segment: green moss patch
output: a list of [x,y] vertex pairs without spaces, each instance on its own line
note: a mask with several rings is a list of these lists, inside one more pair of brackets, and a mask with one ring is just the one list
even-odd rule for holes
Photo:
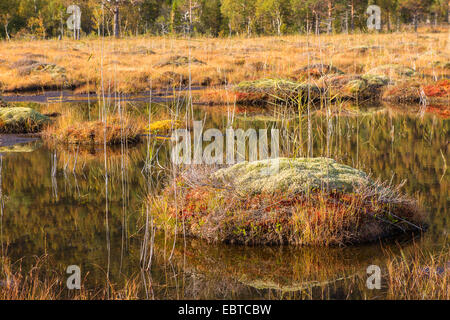
[[24,107],[8,107],[4,108],[0,108],[0,133],[31,133],[40,131],[45,125],[51,122],[50,118],[41,114],[33,109]]

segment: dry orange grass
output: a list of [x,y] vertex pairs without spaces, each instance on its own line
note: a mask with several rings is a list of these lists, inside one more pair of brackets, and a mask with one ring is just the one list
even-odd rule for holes
[[[188,83],[190,77],[194,86],[213,86],[237,83],[244,80],[252,80],[264,78],[295,78],[295,71],[309,63],[324,63],[332,65],[349,74],[360,74],[381,65],[395,63],[415,69],[418,73],[438,77],[449,75],[449,40],[447,30],[443,29],[440,33],[420,33],[368,34],[320,36],[297,36],[217,39],[211,38],[184,39],[165,37],[142,37],[125,39],[85,40],[80,41],[64,40],[1,42],[0,47],[0,70],[0,86],[2,91],[36,91],[41,89],[74,88],[81,92],[97,92],[101,89],[124,92],[140,92],[148,89],[151,83],[154,88],[165,88]],[[22,59],[30,59],[64,68],[65,72],[55,73],[36,70],[24,76],[12,65]],[[191,67],[187,62],[173,63],[171,59],[188,56],[189,48],[191,52]]]
[[120,285],[107,281],[104,285],[93,290],[89,289],[85,285],[86,279],[82,279],[81,290],[68,290],[66,285],[67,277],[64,270],[57,270],[49,269],[51,262],[50,256],[35,257],[31,267],[25,268],[21,260],[14,262],[7,256],[0,256],[0,300],[103,300],[134,300],[138,299],[142,290],[144,285],[141,281],[141,274],[124,279],[124,282]]
[[388,263],[388,299],[416,300],[450,300],[450,295],[449,285],[450,279],[450,253],[448,245],[443,247],[441,251],[436,254],[422,249],[418,245],[414,245],[412,252],[408,255],[403,252],[401,256],[396,256],[392,253]]
[[116,115],[112,115],[107,117],[106,121],[95,120],[91,121],[87,121],[81,117],[73,110],[67,108],[62,116],[57,119],[53,125],[46,127],[42,134],[45,139],[67,144],[96,145],[102,145],[105,143],[108,145],[115,145],[124,142],[132,143],[140,141],[140,136],[143,132],[145,127],[145,122],[138,119],[131,119],[128,115],[121,118]]
[[125,142],[131,143],[139,141],[142,130],[134,121],[126,120],[121,120],[117,118],[111,118],[105,123],[101,121],[92,121],[84,122],[81,126],[80,124],[63,127],[49,127],[49,129],[44,132],[44,136],[60,142],[71,144],[93,144],[100,145],[105,143],[108,145],[116,145]]

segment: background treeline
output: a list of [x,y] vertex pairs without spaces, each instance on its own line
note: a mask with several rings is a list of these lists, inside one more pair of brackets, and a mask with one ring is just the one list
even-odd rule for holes
[[310,32],[315,33],[333,33],[359,31],[365,31],[367,18],[365,11],[369,5],[376,4],[382,8],[382,27],[384,31],[395,31],[406,25],[430,24],[431,26],[450,21],[450,0],[0,0],[0,38],[47,38],[72,35],[66,24],[69,14],[65,11],[69,5],[76,4],[82,8],[82,35],[103,35],[110,36],[146,34],[185,34],[190,31],[198,35],[224,36],[233,35],[275,35]]

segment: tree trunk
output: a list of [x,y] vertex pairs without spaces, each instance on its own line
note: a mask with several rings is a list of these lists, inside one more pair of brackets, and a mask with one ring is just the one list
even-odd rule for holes
[[106,31],[109,37],[110,36],[111,36],[110,26],[111,22],[108,18],[108,22],[107,20],[105,24],[106,26]]
[[281,36],[281,28],[282,22],[281,13],[277,13],[277,17],[276,21],[277,27],[277,32],[278,36]]
[[332,32],[332,1],[330,0],[328,0],[328,21],[327,30],[327,34],[331,34]]
[[345,14],[345,32],[347,35],[349,30],[348,17],[348,12],[346,9]]
[[61,40],[64,36],[64,27],[63,16],[63,12],[60,12],[60,28]]
[[450,25],[450,0],[448,3],[448,22]]
[[414,32],[416,32],[417,34],[418,28],[418,18],[416,14],[415,13],[413,17],[414,25]]
[[309,34],[309,10],[307,11],[306,26],[306,33]]
[[354,31],[354,3],[352,0],[351,5],[351,30],[353,34]]
[[315,34],[318,35],[319,33],[319,18],[317,13],[315,13]]
[[5,26],[4,24],[6,36],[8,40],[9,42],[10,40],[10,38],[9,34],[8,29],[9,22],[5,22]]
[[120,29],[119,12],[119,6],[116,6],[114,9],[114,36],[117,38],[121,37],[120,36]]
[[387,16],[387,31],[390,32],[391,30],[391,16],[390,11],[388,11]]

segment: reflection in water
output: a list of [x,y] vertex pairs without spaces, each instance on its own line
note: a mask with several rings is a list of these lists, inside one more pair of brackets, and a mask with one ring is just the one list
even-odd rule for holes
[[[86,285],[92,288],[103,285],[105,281],[118,284],[131,277],[138,277],[142,285],[142,298],[211,298],[333,298],[360,297],[370,295],[364,288],[365,272],[368,265],[375,264],[383,265],[385,257],[380,244],[343,248],[248,247],[224,245],[212,245],[196,240],[178,240],[170,260],[174,240],[160,232],[155,236],[144,200],[148,191],[156,192],[166,183],[170,156],[168,142],[155,140],[134,147],[122,146],[115,148],[65,146],[33,143],[19,146],[16,150],[0,155],[0,195],[2,252],[7,249],[13,260],[48,253],[52,258],[54,270],[65,270],[68,265],[79,265],[86,276]],[[448,237],[448,174],[444,166],[449,153],[448,134],[449,122],[433,116],[418,117],[406,114],[395,114],[377,109],[358,116],[339,117],[320,115],[312,117],[312,153],[316,156],[331,154],[337,160],[372,173],[373,176],[399,183],[406,178],[405,193],[420,198],[430,213],[430,229],[420,240],[421,245],[438,249]],[[252,121],[241,113],[236,119],[235,127],[256,129],[276,126],[289,129],[282,140],[282,153],[292,156],[306,154],[307,126],[303,124],[303,136],[290,129],[301,120],[294,115],[280,117],[276,109]],[[225,128],[227,114],[209,113],[207,108],[194,109],[194,117],[202,120],[207,113],[205,128]],[[394,244],[383,244],[395,251],[398,247]],[[18,152],[29,149],[33,152]],[[149,156],[153,165],[149,166]]]
[[3,257],[5,254],[3,236],[3,224],[4,206],[3,187],[3,169],[3,156],[4,155],[0,154],[0,233],[1,253]]

